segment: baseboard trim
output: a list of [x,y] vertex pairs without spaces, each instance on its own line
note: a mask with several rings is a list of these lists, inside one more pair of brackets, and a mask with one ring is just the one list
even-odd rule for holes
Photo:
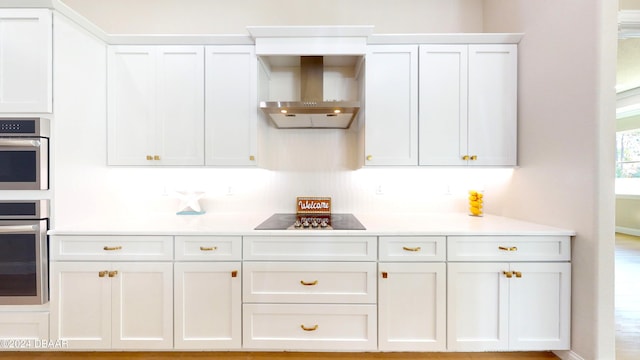
[[619,226],[616,226],[615,230],[618,234],[619,233],[636,236],[640,236],[640,229],[631,228]]
[[554,354],[564,360],[586,360],[576,353],[570,350],[566,351],[553,351]]

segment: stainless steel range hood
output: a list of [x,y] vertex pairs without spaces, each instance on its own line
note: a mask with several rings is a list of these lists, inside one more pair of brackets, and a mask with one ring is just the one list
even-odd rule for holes
[[300,56],[301,101],[278,101],[260,102],[260,109],[269,116],[277,128],[305,128],[344,129],[349,128],[359,110],[360,103],[356,101],[323,101],[323,84],[324,60],[322,56]]

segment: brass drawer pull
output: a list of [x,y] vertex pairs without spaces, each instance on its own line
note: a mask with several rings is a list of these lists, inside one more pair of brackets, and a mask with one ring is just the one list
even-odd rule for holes
[[238,276],[238,272],[237,270],[233,270],[231,273],[231,277],[234,278],[236,278]]
[[515,274],[516,278],[522,278],[522,273],[518,271],[514,271],[513,273]]
[[161,159],[159,155],[154,155],[153,158],[153,160],[157,160],[156,161]]
[[421,247],[416,247],[410,248],[412,247],[407,247],[403,246],[403,250],[413,252],[417,252],[421,251]]
[[513,274],[511,271],[503,271],[503,274],[508,278],[512,278]]
[[217,250],[217,247],[213,246],[214,247],[208,247],[200,246],[200,250],[203,251],[213,251]]
[[513,246],[514,247],[509,247],[499,246],[498,249],[504,251],[517,251],[518,249],[517,247]]
[[477,160],[477,156],[476,155],[472,155],[470,158],[470,160],[474,161]]
[[116,271],[110,271],[108,272],[108,276],[111,278],[115,277],[118,273],[117,269]]
[[462,155],[462,160],[467,161],[469,160],[469,155],[464,155],[463,157]]
[[105,246],[104,245],[103,250],[107,251],[111,251],[120,250],[122,249],[122,246],[115,246],[111,247],[107,246]]
[[388,277],[388,272],[384,271],[381,273],[383,279],[389,278]]
[[146,158],[146,160],[153,160],[153,156],[149,155],[147,155]]
[[98,276],[101,278],[105,277],[108,273],[108,271],[104,270],[106,271],[99,271]]
[[318,329],[318,325],[317,324],[311,327],[307,327],[303,324],[302,323],[301,328],[302,330],[307,331],[314,331]]
[[303,280],[301,280],[300,283],[305,286],[314,286],[318,284],[318,280],[317,280],[310,282],[306,282]]

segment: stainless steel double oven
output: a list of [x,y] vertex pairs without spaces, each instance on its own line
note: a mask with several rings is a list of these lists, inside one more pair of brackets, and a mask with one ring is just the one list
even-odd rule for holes
[[0,118],[0,190],[47,190],[49,186],[49,149],[50,123],[48,119],[40,118]]

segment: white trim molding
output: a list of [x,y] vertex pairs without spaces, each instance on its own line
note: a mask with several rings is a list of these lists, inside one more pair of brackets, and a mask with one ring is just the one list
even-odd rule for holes
[[618,14],[618,38],[620,39],[636,37],[640,37],[640,10],[621,10]]

